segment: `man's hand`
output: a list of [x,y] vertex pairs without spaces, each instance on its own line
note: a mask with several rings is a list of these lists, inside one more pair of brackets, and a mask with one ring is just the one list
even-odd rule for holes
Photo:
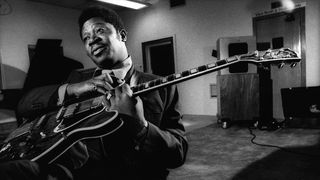
[[124,118],[132,129],[134,133],[138,133],[141,129],[147,125],[147,121],[145,120],[143,107],[142,100],[138,97],[132,97],[132,91],[127,83],[121,86],[116,88],[114,94],[110,99],[111,106],[110,107],[111,110],[116,110],[119,112],[120,116],[121,114],[129,117],[131,118]]
[[106,92],[114,88],[110,85],[113,84],[113,81],[109,74],[101,74],[101,75],[85,81],[78,83],[73,84],[69,84],[66,91],[68,96],[73,97],[80,97],[84,95],[87,95],[91,93],[95,93],[97,92],[102,94],[106,94]]

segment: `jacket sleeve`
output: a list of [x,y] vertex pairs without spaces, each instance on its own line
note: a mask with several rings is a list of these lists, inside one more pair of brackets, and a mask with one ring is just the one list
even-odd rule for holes
[[29,118],[36,117],[44,113],[54,110],[57,106],[57,100],[58,96],[57,95],[57,91],[59,87],[59,85],[50,85],[48,86],[47,86],[35,88],[29,91],[25,94],[23,96],[20,100],[17,106],[17,110],[16,112],[18,117],[24,117]]
[[[58,100],[58,90],[61,85],[47,85],[49,86],[38,87],[33,89],[29,91],[23,96],[18,104],[16,113],[19,117],[23,117],[30,121],[34,119],[34,118],[51,111],[56,110],[59,108],[57,104]],[[76,169],[81,167],[87,161],[89,156],[86,145],[80,141],[76,143],[70,148],[61,156],[57,159],[57,163],[62,164],[70,169]],[[67,82],[76,82],[81,80],[79,75],[74,72],[69,75]]]
[[[59,107],[57,106],[58,100],[58,91],[59,87],[63,84],[53,84],[55,85],[50,85],[34,88],[25,93],[20,100],[17,106],[17,108],[16,112],[18,117],[20,117],[33,118],[45,113],[46,113],[54,110]],[[83,77],[83,76],[80,71],[75,70],[71,72],[67,79],[64,83],[73,83],[82,81],[83,79],[88,77]]]
[[138,148],[140,152],[147,156],[148,159],[154,162],[158,162],[167,168],[175,168],[182,165],[185,161],[188,148],[188,144],[185,135],[185,131],[184,127],[181,122],[182,117],[179,111],[178,102],[178,92],[175,85],[167,88],[162,94],[160,91],[161,100],[163,104],[164,112],[161,119],[161,122],[158,124],[151,119],[147,119],[149,122],[148,130],[146,134],[145,138],[141,143]]

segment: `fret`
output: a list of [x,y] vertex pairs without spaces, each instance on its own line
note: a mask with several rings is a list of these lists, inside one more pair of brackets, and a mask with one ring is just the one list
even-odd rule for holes
[[140,91],[141,87],[140,89],[141,84],[138,84],[140,85],[136,85],[134,88],[134,91],[137,91],[135,92]]
[[166,83],[168,81],[167,78],[168,77],[165,77],[161,79],[162,83]]
[[149,82],[149,87],[153,87],[155,85],[155,81],[157,80],[153,80]]
[[190,73],[193,74],[198,72],[198,69],[196,68],[192,69],[191,68]]
[[175,79],[177,79],[181,77],[181,74],[179,73],[177,74],[175,74]]
[[167,77],[168,81],[171,81],[175,79],[175,75],[173,74],[168,76]]
[[161,79],[157,79],[156,81],[155,79],[155,85],[157,85],[161,84]]
[[200,67],[199,65],[198,70],[201,71],[207,70],[207,66],[205,65],[201,66]]
[[131,86],[131,90],[134,92],[137,92],[139,90],[137,86],[133,86],[132,88]]
[[216,63],[211,63],[207,65],[208,69],[210,69],[216,66]]
[[227,60],[218,60],[220,61],[216,61],[216,65],[218,66],[222,65],[227,64]]
[[187,71],[183,71],[181,74],[183,78],[184,77],[190,75],[190,71],[189,70],[185,70]]
[[140,84],[138,87],[139,90],[143,90],[144,88],[144,84]]

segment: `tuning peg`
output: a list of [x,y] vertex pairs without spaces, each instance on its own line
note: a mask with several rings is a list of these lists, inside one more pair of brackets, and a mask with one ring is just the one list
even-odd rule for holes
[[267,71],[270,69],[269,66],[268,66],[265,64],[259,63],[258,66],[258,68],[262,70]]
[[295,62],[291,64],[290,67],[293,68],[298,64]]
[[280,69],[284,67],[285,63],[283,63],[283,62],[279,64],[278,67]]
[[260,66],[262,67],[264,71],[268,71],[270,69],[269,66],[264,65]]

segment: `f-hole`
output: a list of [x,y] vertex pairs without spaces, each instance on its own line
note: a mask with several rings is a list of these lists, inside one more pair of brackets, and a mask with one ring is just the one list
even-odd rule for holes
[[142,43],[143,59],[143,71],[149,73],[155,74],[161,76],[165,76],[176,73],[175,72],[174,47],[174,39],[173,37],[169,37],[167,38],[163,38],[161,39],[144,42]]

